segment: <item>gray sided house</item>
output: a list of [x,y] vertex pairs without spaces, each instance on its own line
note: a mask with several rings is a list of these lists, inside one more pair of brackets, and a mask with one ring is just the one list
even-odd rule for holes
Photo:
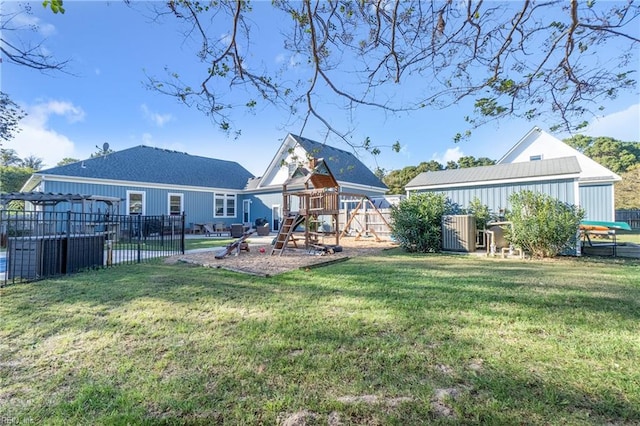
[[618,175],[597,163],[563,142],[538,128],[534,128],[519,141],[494,166],[490,166],[422,173],[406,185],[407,194],[424,191],[442,192],[461,207],[466,208],[473,199],[477,198],[493,212],[498,213],[510,208],[508,200],[512,193],[527,190],[547,194],[563,202],[581,206],[585,211],[585,219],[599,221],[615,221],[614,194],[614,183],[622,178]]
[[436,192],[443,193],[453,202],[463,208],[467,208],[471,202],[476,198],[489,207],[490,211],[499,214],[510,208],[509,201],[511,194],[525,190],[549,194],[560,201],[572,204],[577,204],[578,188],[578,180],[580,172],[580,167],[575,157],[562,158],[532,162],[507,164],[421,173],[406,185],[408,194],[420,192]]
[[[185,211],[187,222],[197,223],[220,222],[229,224],[238,221],[239,207],[242,203],[242,191],[252,174],[236,162],[207,158],[174,151],[144,146],[137,146],[103,156],[37,172],[31,177],[21,190],[57,193],[88,194],[121,198],[119,214],[168,215],[178,215]],[[61,205],[60,209],[69,208]]]
[[[322,158],[341,186],[341,190],[374,196],[384,194],[387,188],[366,166],[351,153],[301,137],[288,134],[261,178],[257,178],[239,164],[235,162],[190,155],[185,153],[144,146],[139,146],[112,153],[105,156],[36,172],[23,187],[21,191],[38,191],[54,193],[97,195],[122,198],[119,213],[153,215],[186,213],[186,223],[221,223],[228,226],[233,223],[255,223],[256,219],[266,219],[270,224],[272,230],[278,230],[282,216],[282,196],[283,184],[297,167],[313,158]],[[62,206],[57,209],[70,208]]]

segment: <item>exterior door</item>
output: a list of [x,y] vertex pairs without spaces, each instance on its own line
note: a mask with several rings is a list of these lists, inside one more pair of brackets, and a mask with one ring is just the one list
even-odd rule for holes
[[243,200],[243,223],[248,223],[252,220],[250,220],[251,216],[250,211],[251,201],[249,200]]
[[272,230],[277,231],[279,230],[279,226],[281,219],[281,206],[279,205],[272,205]]

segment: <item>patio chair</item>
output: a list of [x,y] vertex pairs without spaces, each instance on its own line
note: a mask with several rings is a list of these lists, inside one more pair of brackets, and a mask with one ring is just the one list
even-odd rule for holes
[[232,224],[231,227],[231,237],[234,238],[239,238],[243,236],[244,232],[244,228],[243,224]]
[[221,236],[227,232],[226,228],[225,230],[225,225],[222,223],[216,223],[215,226],[215,233],[219,236]]
[[204,231],[206,235],[207,236],[211,236],[215,231],[212,223],[207,223],[203,225]]

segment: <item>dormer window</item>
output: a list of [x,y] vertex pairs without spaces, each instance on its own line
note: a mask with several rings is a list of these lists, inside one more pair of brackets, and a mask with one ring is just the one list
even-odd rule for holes
[[534,155],[530,156],[530,161],[537,161],[542,160],[542,155],[540,154],[538,155]]

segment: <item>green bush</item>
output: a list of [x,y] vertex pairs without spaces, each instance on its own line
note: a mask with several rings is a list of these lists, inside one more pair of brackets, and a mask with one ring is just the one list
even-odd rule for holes
[[584,211],[579,207],[562,202],[548,195],[529,191],[521,191],[510,196],[511,210],[507,214],[506,219],[513,223],[513,229],[507,229],[505,236],[510,243],[527,251],[534,257],[556,257],[563,249],[575,247],[577,233],[579,224],[584,216]]
[[474,216],[476,224],[477,229],[481,230],[486,228],[486,224],[493,218],[487,205],[483,204],[480,199],[476,197],[469,204],[468,208],[464,210],[464,213]]
[[445,195],[440,193],[419,193],[411,196],[401,201],[397,206],[393,206],[391,211],[392,227],[392,237],[398,242],[401,247],[410,252],[438,252],[441,248],[441,224],[442,216],[449,213],[452,209],[449,201]]

